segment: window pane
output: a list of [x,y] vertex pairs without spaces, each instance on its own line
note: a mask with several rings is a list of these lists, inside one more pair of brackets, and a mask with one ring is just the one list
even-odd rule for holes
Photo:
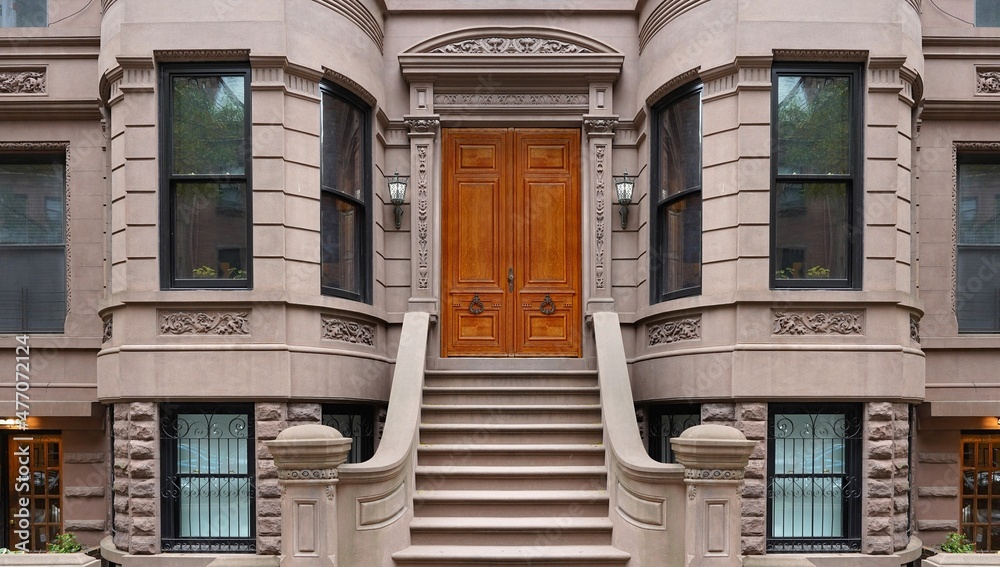
[[661,207],[662,215],[659,220],[662,232],[661,255],[664,265],[661,273],[663,278],[662,291],[666,293],[701,285],[701,249],[702,203],[699,193],[666,206]]
[[0,279],[0,332],[34,331],[39,332],[62,332],[66,313],[65,221],[65,167],[62,156],[47,158],[9,156],[0,161],[0,265],[3,269]]
[[777,138],[778,175],[803,174],[849,174],[850,106],[850,78],[845,76],[810,76],[784,75],[778,77],[777,95],[778,99]]
[[975,24],[979,27],[996,27],[1000,26],[1000,0],[976,0]]
[[323,94],[323,135],[322,142],[323,148],[322,183],[325,188],[331,189],[347,194],[359,200],[363,199],[364,144],[364,135],[363,131],[364,119],[362,112],[356,107],[343,100],[328,93]]
[[[958,230],[959,244],[1000,244],[1000,181],[1000,163],[960,163],[959,175],[960,211],[958,222]],[[999,161],[1000,156],[989,156]],[[960,157],[960,162],[964,159]]]
[[4,27],[47,27],[47,0],[0,0],[0,24]]
[[700,92],[691,95],[665,108],[660,115],[660,180],[659,184],[661,201],[670,196],[686,190],[701,188],[701,167]]
[[247,280],[247,246],[246,189],[245,183],[177,183],[174,188],[173,204],[174,264],[174,278],[179,279],[202,279],[209,280],[228,279]]
[[200,174],[244,175],[246,171],[245,153],[245,114],[244,109],[245,79],[243,75],[231,76],[173,76],[172,81],[172,115],[171,119],[173,146],[172,173],[177,175]]
[[361,280],[360,276],[361,260],[358,238],[359,232],[364,225],[359,207],[328,192],[324,192],[321,199],[322,269],[322,285],[355,293],[361,293]]
[[848,188],[846,183],[776,183],[775,246],[776,279],[846,279],[848,275],[849,241],[849,214],[850,206]]

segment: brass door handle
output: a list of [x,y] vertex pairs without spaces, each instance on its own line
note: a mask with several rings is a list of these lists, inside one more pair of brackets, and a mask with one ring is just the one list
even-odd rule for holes
[[509,268],[508,273],[507,280],[508,278],[508,291],[513,293],[514,289],[514,275],[513,268]]

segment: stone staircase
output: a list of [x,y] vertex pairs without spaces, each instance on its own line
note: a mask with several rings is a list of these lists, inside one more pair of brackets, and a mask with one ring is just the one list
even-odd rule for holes
[[[398,567],[425,566],[473,567],[511,565],[594,567],[625,566],[630,555],[613,547],[597,372],[580,369],[558,369],[559,363],[519,361],[523,370],[427,370],[425,377],[411,534],[411,546],[392,555]],[[465,361],[467,368],[489,368],[474,361]],[[549,366],[551,370],[530,369]]]

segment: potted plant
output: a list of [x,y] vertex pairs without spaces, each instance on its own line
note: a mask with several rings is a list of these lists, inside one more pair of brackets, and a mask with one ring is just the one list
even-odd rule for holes
[[948,533],[945,540],[939,547],[939,553],[928,558],[922,560],[924,567],[956,566],[960,565],[970,567],[1000,566],[1000,554],[990,553],[975,553],[975,544],[969,541],[963,533]]
[[194,278],[214,278],[218,275],[215,269],[207,265],[203,265],[193,269],[192,274]]
[[101,563],[100,559],[85,552],[83,546],[78,542],[74,533],[66,532],[56,536],[48,545],[48,553],[26,553],[20,550],[0,549],[0,566],[19,566],[52,567],[70,566],[83,567],[99,567]]

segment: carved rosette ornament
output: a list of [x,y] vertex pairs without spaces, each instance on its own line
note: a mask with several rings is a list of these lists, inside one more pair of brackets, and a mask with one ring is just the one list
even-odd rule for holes
[[375,346],[375,327],[371,325],[357,322],[330,317],[322,317],[322,324],[323,329],[322,336],[325,339],[369,346]]
[[337,469],[303,469],[285,470],[278,468],[278,480],[324,480],[337,479],[339,474]]
[[707,469],[685,468],[684,479],[705,480],[742,480],[745,476],[745,469]]
[[977,83],[976,92],[979,94],[1000,94],[1000,71],[979,71],[977,75]]
[[701,338],[701,316],[697,317],[673,320],[651,325],[647,328],[648,342],[648,346],[654,346],[688,340],[695,340]]
[[774,311],[773,316],[773,326],[772,331],[774,335],[827,335],[831,334],[844,335],[862,335],[864,318],[862,311],[829,312],[788,312]]
[[160,312],[160,333],[166,335],[250,335],[249,312],[197,312],[177,311],[177,312]]
[[573,54],[594,53],[590,48],[569,42],[546,38],[532,37],[485,37],[465,40],[447,44],[430,50],[429,53],[461,54]]
[[44,71],[0,71],[0,94],[44,94],[46,91],[46,77]]

